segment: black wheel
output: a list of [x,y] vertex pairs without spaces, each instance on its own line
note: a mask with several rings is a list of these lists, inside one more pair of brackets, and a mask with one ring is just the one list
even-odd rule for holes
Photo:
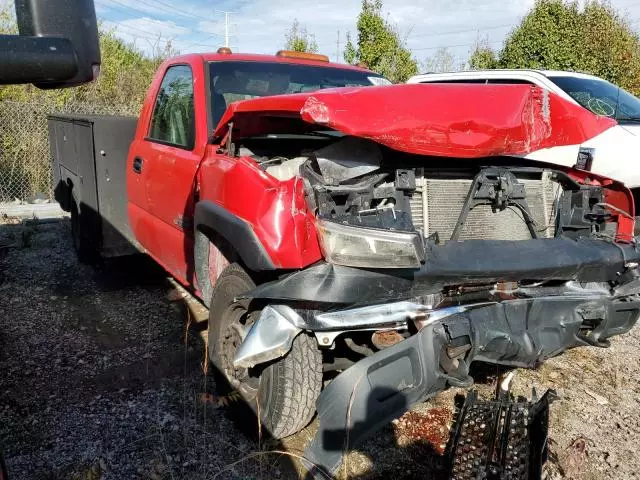
[[83,233],[83,228],[81,214],[78,206],[74,199],[72,200],[71,207],[71,228],[73,244],[78,258],[80,262],[90,264],[95,262],[96,258],[96,252],[90,245]]
[[222,381],[222,390],[232,388],[238,391],[254,413],[258,413],[258,404],[262,424],[274,438],[283,438],[299,431],[311,421],[315,412],[315,404],[322,385],[322,358],[314,339],[303,332],[294,340],[292,348],[286,356],[259,368],[249,369],[233,368],[233,359],[244,333],[260,314],[256,311],[248,312],[245,306],[235,301],[235,297],[254,288],[255,284],[246,272],[237,264],[231,264],[223,272],[215,285],[210,306],[209,329],[209,357],[222,378],[217,380],[217,385]]

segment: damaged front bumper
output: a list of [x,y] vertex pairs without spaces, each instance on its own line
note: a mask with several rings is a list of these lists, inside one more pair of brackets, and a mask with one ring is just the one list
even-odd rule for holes
[[[443,246],[430,246],[429,261],[419,269],[399,269],[373,270],[320,263],[272,282],[263,284],[241,297],[268,303],[257,322],[253,324],[236,353],[235,367],[250,368],[258,364],[279,358],[288,352],[295,337],[302,331],[314,332],[321,347],[331,347],[336,337],[347,331],[400,327],[420,317],[448,316],[458,311],[441,308],[445,290],[459,285],[486,293],[485,302],[506,296],[487,291],[488,285],[507,282],[516,286],[515,297],[542,297],[548,295],[610,296],[612,286],[617,285],[617,296],[631,296],[640,282],[637,270],[640,252],[636,244],[617,244],[594,239],[578,239],[554,238],[513,242],[477,240],[449,243]],[[467,304],[480,301],[478,297],[471,299],[458,296],[448,299],[461,310],[477,307]],[[522,286],[532,284],[556,284],[560,287],[538,289]],[[312,310],[299,305],[315,305]],[[582,288],[587,283],[591,288]]]
[[470,305],[463,309],[452,307],[447,315],[440,314],[420,321],[418,333],[399,343],[363,359],[336,377],[323,391],[317,403],[320,427],[305,455],[308,460],[330,471],[335,471],[341,462],[343,452],[352,447],[418,402],[425,400],[448,386],[466,387],[474,383],[469,374],[469,366],[474,360],[515,367],[531,367],[570,348],[589,345],[607,347],[609,337],[625,333],[633,327],[640,313],[640,299],[636,295],[619,298],[592,293],[583,295],[564,295],[510,300],[497,303]]
[[427,260],[419,269],[367,269],[320,263],[295,272],[277,281],[262,284],[242,297],[279,303],[288,302],[303,302],[347,305],[376,303],[437,293],[449,285],[479,285],[504,281],[516,282],[525,280],[542,281],[617,282],[621,274],[640,262],[640,248],[634,243],[614,243],[597,239],[585,238],[574,240],[566,238],[553,238],[516,241],[492,240],[469,240],[462,242],[450,242],[444,245],[427,244]]
[[423,401],[449,386],[468,387],[474,383],[468,369],[472,362],[479,361],[514,367],[532,367],[571,348],[582,346],[608,347],[608,338],[630,331],[640,315],[640,251],[635,243],[616,243],[586,238],[577,239],[555,238],[513,242],[474,240],[431,247],[427,261],[420,269],[372,270],[320,263],[258,287],[243,296],[266,305],[240,345],[235,358],[235,366],[247,368],[282,357],[288,352],[296,336],[306,331],[314,334],[320,347],[331,349],[339,336],[365,330],[373,332],[397,329],[396,343],[376,351],[368,349],[364,357],[335,377],[316,401],[320,423],[318,433],[307,449],[306,458],[332,472],[340,465],[347,437],[348,447],[352,447],[418,402]]

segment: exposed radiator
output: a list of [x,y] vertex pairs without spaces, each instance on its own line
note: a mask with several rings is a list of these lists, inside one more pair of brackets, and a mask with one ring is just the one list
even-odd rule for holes
[[[427,236],[437,232],[441,243],[449,241],[473,180],[446,179],[418,177],[416,181],[417,188],[411,199],[411,212],[414,226]],[[521,240],[530,239],[531,235],[523,218],[523,213],[515,206],[493,213],[490,205],[480,205],[470,210],[467,220],[460,233],[460,240],[470,239]],[[550,174],[545,172],[540,180],[518,179],[525,187],[528,205],[535,222],[534,226],[540,237],[553,237],[555,233],[555,206],[561,187],[550,178]]]

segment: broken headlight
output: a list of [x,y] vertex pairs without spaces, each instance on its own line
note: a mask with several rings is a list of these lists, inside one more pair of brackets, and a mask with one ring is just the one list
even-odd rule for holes
[[404,232],[348,226],[325,220],[318,220],[318,228],[320,243],[325,259],[331,263],[347,266],[369,268],[419,268],[421,263],[424,259],[424,249],[422,240],[418,232]]

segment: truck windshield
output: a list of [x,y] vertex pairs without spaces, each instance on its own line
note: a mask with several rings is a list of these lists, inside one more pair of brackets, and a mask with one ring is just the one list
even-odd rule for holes
[[574,77],[570,76],[553,76],[548,78],[557,85],[582,106],[596,114],[614,118],[621,123],[630,122],[640,122],[640,99],[621,88],[604,80]]
[[223,62],[210,62],[210,80],[211,102],[213,126],[217,125],[228,105],[232,102],[266,96],[306,92],[327,88],[391,84],[385,78],[373,73],[343,68],[284,63],[244,61],[225,61]]

